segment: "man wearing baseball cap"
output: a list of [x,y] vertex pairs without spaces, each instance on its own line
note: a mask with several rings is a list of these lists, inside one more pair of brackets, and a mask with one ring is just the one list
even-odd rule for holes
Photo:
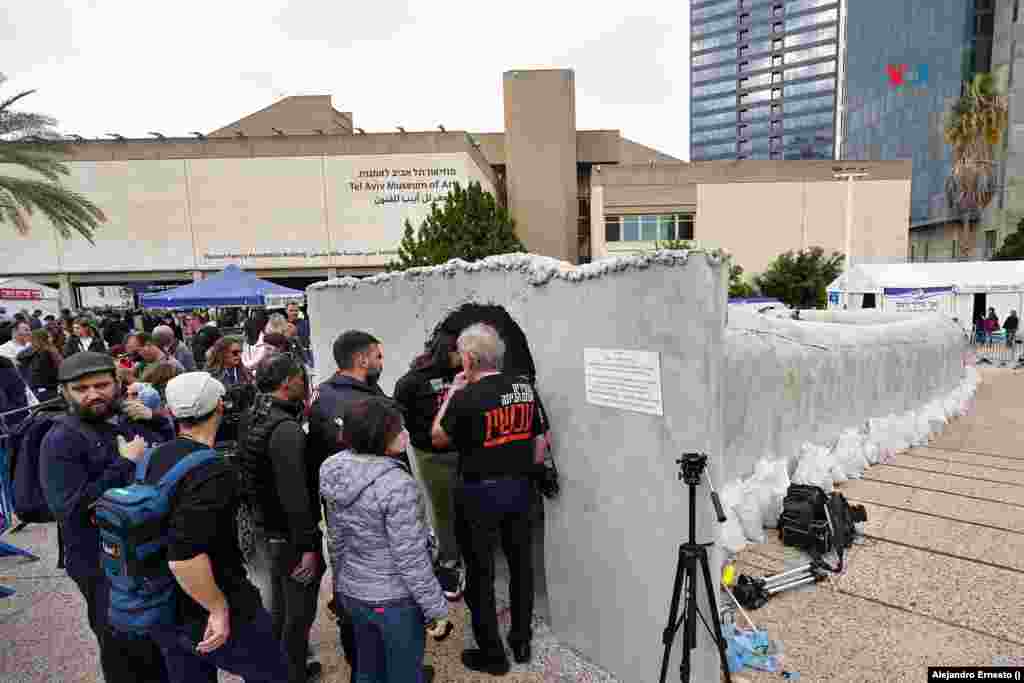
[[[157,629],[152,632],[164,655],[170,679],[176,683],[216,683],[218,668],[240,676],[248,683],[285,681],[289,677],[285,656],[278,640],[273,636],[271,618],[262,606],[257,588],[249,582],[237,538],[236,515],[241,493],[236,473],[225,459],[196,467],[181,479],[171,499],[168,521],[168,563],[179,585],[177,623],[172,627]],[[179,426],[180,437],[153,450],[145,481],[154,484],[181,459],[196,451],[212,448],[224,413],[224,386],[207,372],[189,372],[173,378],[166,386],[166,401]]]

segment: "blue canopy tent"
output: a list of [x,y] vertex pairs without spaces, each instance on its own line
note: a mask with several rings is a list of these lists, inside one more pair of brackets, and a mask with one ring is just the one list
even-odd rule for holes
[[145,294],[141,298],[142,307],[147,308],[172,309],[241,306],[281,306],[291,302],[302,302],[305,296],[302,291],[292,289],[264,280],[242,270],[237,265],[229,265],[221,272],[201,281],[169,290]]

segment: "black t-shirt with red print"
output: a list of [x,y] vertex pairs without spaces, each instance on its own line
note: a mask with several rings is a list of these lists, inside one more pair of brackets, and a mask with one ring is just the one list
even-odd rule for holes
[[454,394],[441,424],[460,456],[460,468],[463,474],[479,478],[520,475],[526,477],[536,471],[537,467],[534,462],[534,438],[544,433],[542,411],[532,386],[525,378],[497,374],[485,377]]

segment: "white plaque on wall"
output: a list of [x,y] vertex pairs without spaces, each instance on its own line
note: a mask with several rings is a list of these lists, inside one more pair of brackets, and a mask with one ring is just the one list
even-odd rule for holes
[[654,415],[663,415],[660,357],[656,352],[585,348],[584,353],[586,389],[586,401],[591,404]]

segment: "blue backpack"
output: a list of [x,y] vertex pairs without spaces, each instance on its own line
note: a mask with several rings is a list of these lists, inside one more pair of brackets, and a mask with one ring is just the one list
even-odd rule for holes
[[147,484],[145,480],[152,453],[151,448],[139,462],[136,469],[136,482],[126,487],[109,489],[98,499],[94,509],[95,520],[100,533],[101,563],[110,585],[109,624],[117,630],[132,633],[147,633],[152,627],[174,625],[176,614],[176,581],[169,568],[166,555],[170,501],[179,480],[193,468],[223,457],[211,448],[197,451],[183,458],[164,474],[156,484]]

